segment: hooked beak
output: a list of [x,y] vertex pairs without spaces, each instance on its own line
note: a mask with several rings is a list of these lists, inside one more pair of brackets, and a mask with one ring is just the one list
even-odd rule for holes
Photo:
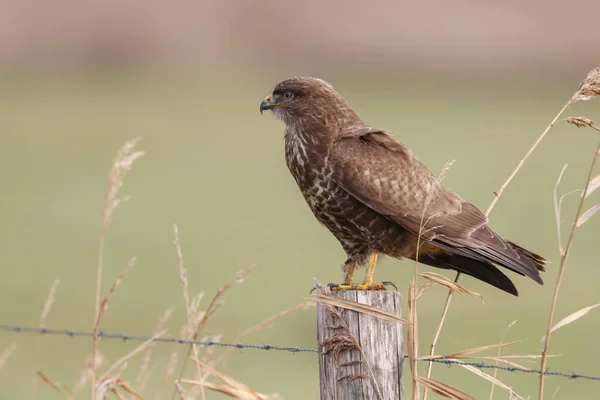
[[268,96],[261,102],[260,107],[260,112],[262,116],[263,112],[263,111],[272,109],[276,106],[278,106],[278,104],[274,103],[271,102],[271,100],[270,96]]

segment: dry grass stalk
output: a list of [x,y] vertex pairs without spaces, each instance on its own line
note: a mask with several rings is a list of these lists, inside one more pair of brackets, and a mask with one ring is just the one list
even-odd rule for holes
[[[234,278],[219,288],[211,300],[210,304],[197,323],[194,323],[194,327],[191,332],[194,332],[189,339],[196,340],[211,316],[219,309],[222,304],[220,299],[223,295],[225,293],[235,285],[244,283],[250,274],[256,268],[256,264],[247,269],[237,272]],[[181,381],[186,369],[188,360],[194,350],[194,345],[190,345],[188,350],[177,380]],[[177,351],[178,347],[176,347],[172,354],[171,359],[176,361],[176,353],[173,357],[173,353]],[[174,399],[176,394],[174,390],[172,398]],[[197,371],[198,375],[202,375],[198,368]],[[191,303],[190,309],[194,308]],[[169,361],[169,365],[171,365],[171,361]]]
[[561,255],[561,259],[549,315],[546,334],[542,354],[540,370],[539,393],[539,399],[543,400],[545,370],[546,370],[548,348],[550,341],[552,325],[560,288],[566,264],[573,241],[574,235],[577,228],[577,223],[583,211],[583,207],[589,186],[592,179],[594,170],[600,151],[600,142],[595,151],[585,184],[568,239],[564,251]]
[[341,353],[353,350],[362,351],[359,343],[354,336],[347,334],[337,333],[319,344],[319,347],[322,348],[324,354],[332,352],[335,363],[339,366],[339,357]]
[[417,363],[416,363],[418,351],[418,326],[416,314],[416,289],[415,285],[416,281],[416,274],[413,275],[413,280],[409,287],[408,300],[408,308],[409,320],[410,322],[407,328],[407,351],[413,384],[412,387],[412,399],[417,400],[418,398],[419,387],[417,377],[418,379]]
[[[96,327],[99,323],[98,319],[101,313],[100,307],[102,283],[104,250],[106,235],[114,211],[121,202],[129,199],[127,197],[120,199],[118,195],[126,175],[131,169],[135,160],[144,155],[144,151],[132,151],[141,138],[138,137],[128,142],[118,151],[117,156],[111,167],[109,174],[109,178],[103,210],[103,216],[99,244],[96,286],[94,325]],[[92,399],[96,400],[95,384],[96,386],[96,363],[92,362],[91,372],[92,382]],[[95,360],[97,356],[98,348],[97,328],[95,328],[92,343],[92,359]]]
[[101,377],[100,380],[109,378],[114,373],[116,369],[126,366],[126,364],[131,358],[147,349],[153,343],[156,338],[163,336],[167,333],[167,330],[163,330],[157,334],[153,335],[150,339],[142,343],[126,354],[113,363]]
[[[187,269],[184,267],[182,250],[180,243],[178,227],[174,223],[174,238],[173,243],[176,249],[180,280],[185,304],[189,331],[189,336],[192,332],[196,332],[198,321],[195,317],[197,314],[192,312],[192,306],[190,302],[187,274]],[[197,345],[193,344],[192,343],[191,348],[196,358],[199,358]],[[196,371],[199,380],[201,376],[201,372],[198,365]],[[202,296],[199,296],[197,304],[199,305]]]
[[417,274],[420,276],[432,282],[432,283],[440,285],[450,289],[451,292],[456,292],[468,294],[472,296],[482,298],[482,297],[479,293],[468,290],[462,286],[457,283],[458,276],[454,281],[449,279],[445,276],[437,273],[431,272],[425,272]]
[[[430,356],[434,356],[433,355],[435,351],[435,347],[439,338],[449,307],[454,292],[451,288],[448,293],[439,323],[435,333],[434,337],[430,346]],[[427,371],[427,378],[431,377],[433,363],[429,361]],[[458,285],[458,281],[460,277],[460,273],[458,272],[454,280],[454,284]],[[427,400],[427,391],[425,388],[423,396],[423,400]],[[417,292],[417,298],[420,297]],[[434,282],[428,282],[432,284]]]
[[[516,367],[525,370],[529,371],[533,371],[533,370],[511,360],[506,357],[480,357],[480,359],[486,359],[491,360],[496,362],[495,366],[499,366],[500,363],[503,363],[507,365],[507,367]],[[490,399],[492,399],[495,386],[492,382],[492,387],[490,395]],[[496,379],[497,375],[498,369],[494,370],[493,378]],[[538,355],[534,358],[539,358],[542,356]],[[499,348],[499,353],[501,350]]]
[[55,297],[56,293],[60,280],[56,279],[52,284],[49,292],[43,307],[42,313],[41,314],[39,323],[41,327],[45,326],[45,322],[48,316],[55,301]]
[[180,382],[198,386],[203,386],[209,389],[229,396],[236,399],[249,400],[266,400],[280,397],[277,394],[269,395],[262,394],[255,391],[248,386],[242,383],[204,363],[196,359],[192,359],[192,361],[200,365],[204,369],[208,370],[213,375],[222,380],[226,384],[222,385],[213,383],[182,379]]
[[116,289],[121,283],[125,277],[128,271],[134,266],[136,258],[132,257],[128,262],[125,267],[118,276],[111,286],[109,290],[100,303],[100,307],[94,328],[95,336],[97,335],[99,329],[99,325],[102,317],[104,313],[108,307],[108,303],[110,296],[114,293]]
[[585,197],[586,199],[592,194],[599,188],[600,188],[600,175],[596,175],[592,180],[591,179],[587,186],[587,192]]
[[434,283],[430,281],[428,281],[418,287],[415,293],[415,296],[417,300],[424,295],[427,289],[435,285],[434,284]]
[[459,390],[449,386],[441,382],[425,377],[419,376],[415,377],[416,381],[423,385],[427,390],[430,390],[439,395],[445,398],[464,400],[476,400],[475,398]]
[[577,228],[581,227],[584,224],[599,211],[600,211],[600,204],[593,206],[589,209],[582,213],[580,217],[578,219],[575,224]]
[[94,360],[91,356],[85,361],[84,368],[80,371],[80,375],[78,381],[73,386],[72,393],[73,393],[72,397],[82,389],[88,385],[91,380],[92,376],[92,363],[95,359],[95,366],[96,369],[101,366],[104,362],[103,355],[98,351]]
[[[550,333],[551,333],[563,327],[576,321],[581,318],[594,309],[600,307],[600,303],[591,306],[585,307],[573,313],[562,319],[551,328]],[[546,340],[546,335],[539,341],[542,343]]]
[[[55,297],[57,288],[60,282],[57,278],[52,284],[49,292],[44,304],[40,317],[39,323],[40,327],[44,327],[48,316],[50,312],[55,301]],[[37,372],[40,368],[40,354],[42,339],[41,335],[37,338],[36,347],[36,364],[35,369]],[[32,385],[33,391],[32,395],[33,399],[37,399],[37,388],[39,380],[35,377]]]
[[61,385],[54,382],[49,378],[48,378],[46,374],[39,370],[37,370],[36,373],[37,376],[44,385],[49,387],[61,394],[64,394],[62,388],[61,390]]
[[174,382],[174,384],[175,392],[177,393],[180,400],[185,400],[185,397],[186,393],[184,388],[178,380]]
[[96,399],[103,400],[107,399],[110,393],[115,393],[115,388],[119,379],[118,377],[102,377],[98,379],[96,390]]
[[139,386],[136,382],[136,388],[141,394],[145,390],[151,378],[154,379],[153,377],[153,373],[157,370],[160,364],[158,361],[157,361],[152,364],[153,365],[148,367],[147,371],[145,372],[141,382],[140,381]]
[[561,227],[561,217],[562,203],[567,194],[561,196],[560,201],[558,198],[558,194],[557,194],[559,186],[565,171],[568,165],[564,165],[559,175],[553,191],[553,199],[554,207],[555,219],[557,230],[557,235],[559,251],[561,257],[564,253],[562,242]]
[[2,353],[0,355],[0,370],[3,368],[9,356],[16,350],[17,346],[15,343],[11,343],[8,347],[4,349]]
[[317,293],[306,297],[307,300],[313,300],[333,307],[337,307],[350,310],[372,316],[385,321],[393,323],[408,323],[408,321],[393,314],[382,310],[374,306],[358,303],[329,295],[325,295]]
[[[154,346],[154,343],[147,348],[137,375],[135,383],[136,388],[141,392],[144,388],[147,380],[149,376],[149,367],[152,355],[152,350]],[[171,307],[165,311],[165,312],[158,321],[153,330],[153,335],[157,334],[164,329],[167,321],[170,317],[174,311],[174,307]]]
[[244,283],[250,274],[258,267],[254,265],[245,270],[238,271],[235,277],[224,285],[219,288],[215,294],[203,318],[201,319],[195,332],[193,338],[195,340],[206,324],[208,320],[221,305],[219,302],[222,295],[235,285]]
[[[500,343],[504,343],[504,338],[510,328],[516,324],[517,320],[515,320],[507,326],[502,335],[500,339]],[[498,348],[496,363],[495,365],[498,366],[501,359],[500,359],[502,348]],[[489,399],[492,400],[495,388],[495,384],[492,382]],[[496,368],[493,375],[494,379],[496,379],[498,370]]]
[[[120,400],[126,400],[126,397],[116,389],[120,389],[128,394],[132,396],[132,399],[143,400],[143,397],[136,391],[126,382],[122,380],[118,377],[105,377],[103,386],[100,382],[101,391],[98,397],[101,398],[108,398],[108,394],[111,393]],[[101,394],[104,397],[100,397]]]
[[464,364],[459,363],[458,365],[468,370],[478,376],[488,381],[501,388],[506,390],[509,394],[509,396],[513,396],[519,399],[524,400],[524,398],[516,393],[508,386],[501,381],[494,377],[484,372],[477,368],[470,365]]
[[[455,359],[463,358],[461,359],[470,358],[474,354],[490,350],[496,349],[500,349],[514,344],[521,341],[513,341],[513,342],[494,344],[496,345],[489,345],[472,348],[464,350],[454,353],[443,355],[430,355],[417,357],[416,361],[442,360]],[[525,355],[520,356],[505,356],[502,358],[519,357],[541,357],[535,354],[535,356]],[[478,359],[491,359],[491,357],[485,357],[479,356]],[[498,358],[497,356],[492,359]]]

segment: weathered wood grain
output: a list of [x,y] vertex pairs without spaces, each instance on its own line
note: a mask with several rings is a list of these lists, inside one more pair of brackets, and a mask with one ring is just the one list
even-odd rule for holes
[[[318,341],[320,348],[319,362],[320,378],[320,392],[321,400],[390,399],[404,399],[403,368],[403,347],[402,324],[385,321],[373,316],[337,307],[333,313],[328,308],[319,303],[317,309],[317,319]],[[345,291],[334,292],[334,296],[364,304],[371,305],[401,317],[401,297],[398,292],[388,291]]]

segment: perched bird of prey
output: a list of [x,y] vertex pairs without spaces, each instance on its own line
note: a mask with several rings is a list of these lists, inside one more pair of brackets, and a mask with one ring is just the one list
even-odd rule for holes
[[[260,104],[260,111],[270,110],[285,123],[285,157],[287,165],[314,215],[337,239],[348,256],[344,266],[345,278],[341,285],[333,285],[335,290],[385,290],[385,284],[373,282],[373,275],[379,254],[415,260],[419,241],[418,261],[436,267],[453,270],[469,275],[514,295],[518,295],[517,289],[509,278],[494,265],[498,265],[543,284],[540,274],[547,262],[544,258],[502,238],[488,226],[488,219],[477,207],[443,186],[403,143],[394,139],[389,132],[369,126],[359,118],[350,105],[330,84],[320,79],[309,77],[292,77],[277,84],[272,91]],[[364,280],[355,285],[353,280],[354,268],[369,261]]]

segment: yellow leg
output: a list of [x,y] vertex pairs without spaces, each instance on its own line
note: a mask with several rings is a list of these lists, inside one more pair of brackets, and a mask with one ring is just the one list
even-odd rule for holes
[[351,287],[353,284],[353,279],[355,268],[355,262],[351,262],[344,266],[345,277],[343,282],[342,285],[349,286]]
[[342,284],[330,287],[332,291],[340,291],[352,289],[353,283],[353,279],[355,268],[355,262],[348,262],[344,267],[345,276]]
[[370,255],[369,262],[363,281],[354,287],[355,290],[386,290],[385,284],[381,283],[373,283],[374,272],[377,264],[378,257],[378,253],[375,252]]

